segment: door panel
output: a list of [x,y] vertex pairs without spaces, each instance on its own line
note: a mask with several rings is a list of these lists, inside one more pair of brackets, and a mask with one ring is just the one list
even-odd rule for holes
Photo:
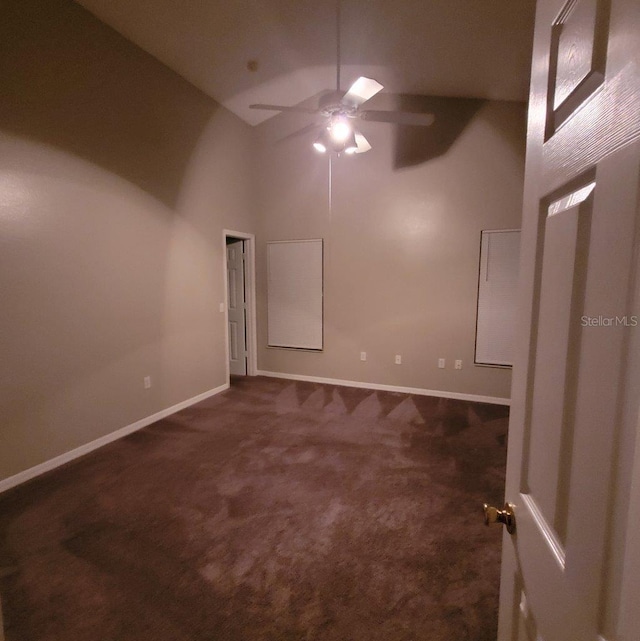
[[640,4],[635,0],[539,0],[537,13],[532,75],[522,238],[520,318],[513,380],[506,499],[515,505],[517,529],[515,536],[504,536],[499,640],[592,641],[622,637],[620,604],[625,598],[621,546],[628,528],[630,470],[640,465],[640,456],[622,456],[634,450],[638,412],[638,367],[630,367],[629,349],[634,333],[635,284],[638,279],[638,195],[640,191],[640,80],[637,62],[640,43]]
[[238,361],[239,357],[238,338],[238,324],[234,321],[229,321],[229,331],[230,351],[229,356],[231,362]]
[[551,26],[551,32],[549,70],[549,91],[547,101],[547,138],[557,131],[566,119],[574,114],[582,103],[602,84],[606,66],[610,5],[609,0],[570,0],[562,8]]
[[545,221],[539,292],[545,292],[545,297],[539,297],[536,343],[532,356],[534,362],[532,398],[530,404],[532,414],[527,426],[526,437],[527,456],[523,460],[523,485],[535,499],[538,505],[551,518],[555,531],[559,533],[558,522],[562,520],[562,506],[566,485],[563,473],[567,463],[563,458],[563,442],[570,442],[571,422],[566,420],[571,403],[567,396],[572,392],[567,385],[567,370],[575,366],[575,326],[572,322],[576,311],[573,304],[576,290],[580,290],[582,276],[577,253],[579,229],[583,237],[589,213],[578,207],[572,207],[544,215]]

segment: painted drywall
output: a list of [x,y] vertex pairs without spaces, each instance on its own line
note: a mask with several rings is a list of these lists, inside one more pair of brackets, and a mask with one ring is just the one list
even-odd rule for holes
[[[329,160],[310,149],[317,131],[302,135],[290,135],[309,121],[286,114],[260,126],[260,147],[256,170],[260,219],[258,249],[259,366],[261,370],[503,398],[510,397],[510,370],[473,366],[480,240],[481,229],[520,228],[525,142],[525,106],[519,103],[424,98],[418,107],[435,112],[436,122],[430,129],[400,128],[378,123],[363,123],[361,127],[374,147],[367,154],[333,159],[329,179]],[[267,348],[266,327],[266,241],[307,238],[325,238],[324,320],[324,350],[319,353]],[[463,360],[463,370],[453,370],[455,358]],[[438,358],[446,358],[446,369],[437,368]],[[405,99],[381,106],[408,105]],[[394,364],[395,354],[402,355],[402,365]],[[366,363],[359,360],[361,351],[368,353]]]
[[[250,128],[174,73],[69,0],[9,0],[4,2],[0,27],[0,279],[0,479],[9,477],[226,382],[224,318],[218,306],[224,299],[222,229],[253,232],[251,158],[253,137]],[[151,376],[152,389],[144,390],[143,377]]]

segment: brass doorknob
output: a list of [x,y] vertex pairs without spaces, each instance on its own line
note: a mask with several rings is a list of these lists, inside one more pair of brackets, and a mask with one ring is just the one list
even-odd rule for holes
[[500,510],[485,503],[483,506],[484,510],[484,523],[488,526],[495,523],[504,524],[506,527],[509,534],[513,534],[516,529],[516,522],[514,510],[514,505],[510,503],[505,503],[504,509]]

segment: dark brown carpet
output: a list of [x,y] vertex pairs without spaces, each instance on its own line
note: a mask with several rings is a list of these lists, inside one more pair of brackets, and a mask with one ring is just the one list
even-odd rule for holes
[[495,641],[501,531],[482,525],[482,501],[502,502],[508,411],[505,407],[258,377],[236,380],[228,391],[170,417],[0,497],[0,585],[8,641],[250,641],[254,640],[417,641]]

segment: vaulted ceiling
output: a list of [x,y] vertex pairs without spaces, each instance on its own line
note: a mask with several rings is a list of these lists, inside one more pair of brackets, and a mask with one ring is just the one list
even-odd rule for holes
[[[248,109],[251,103],[297,104],[324,90],[336,88],[336,0],[77,0],[81,5],[250,124],[257,124],[275,113]],[[375,78],[385,86],[385,92],[522,101],[527,100],[535,0],[341,0],[341,87],[345,90],[360,74]]]

